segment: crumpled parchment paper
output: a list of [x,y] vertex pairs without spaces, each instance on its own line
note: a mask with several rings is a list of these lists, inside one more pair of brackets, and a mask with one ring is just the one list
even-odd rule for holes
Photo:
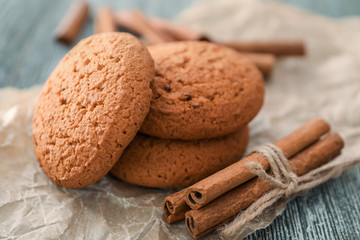
[[[264,143],[271,142],[287,134],[312,117],[321,116],[330,122],[334,129],[344,137],[346,144],[342,157],[359,156],[360,132],[360,18],[334,20],[304,12],[278,3],[262,2],[255,0],[228,0],[218,1],[212,0],[199,3],[186,10],[179,18],[179,22],[202,31],[216,40],[259,40],[282,39],[305,39],[308,49],[308,56],[304,58],[289,58],[278,61],[272,77],[266,87],[266,98],[264,108],[251,124],[251,139],[249,148]],[[174,191],[168,190],[142,188],[123,183],[110,176],[104,177],[100,182],[80,190],[65,189],[52,183],[41,170],[34,156],[31,135],[31,122],[33,107],[41,88],[35,87],[25,90],[19,90],[7,88],[0,90],[0,239],[7,239],[190,239],[182,221],[169,227],[162,218],[161,204],[164,197]],[[219,239],[219,235],[211,234],[207,239]],[[269,220],[278,212],[273,210]]]

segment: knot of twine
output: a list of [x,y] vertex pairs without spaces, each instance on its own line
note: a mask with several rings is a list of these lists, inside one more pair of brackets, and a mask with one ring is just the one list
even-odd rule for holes
[[260,178],[272,184],[274,188],[257,200],[245,210],[240,213],[233,221],[221,229],[221,234],[227,238],[234,238],[242,235],[246,228],[246,224],[259,216],[264,210],[273,205],[281,198],[285,197],[285,198],[289,199],[297,194],[310,189],[324,182],[333,177],[337,177],[341,174],[342,170],[359,162],[359,158],[342,159],[340,158],[336,159],[299,177],[291,170],[288,159],[285,156],[282,150],[273,144],[267,144],[253,149],[250,154],[256,152],[261,154],[266,157],[271,168],[271,172],[270,174],[266,172],[260,163],[254,162],[249,162],[245,164],[246,167]]
[[275,187],[282,190],[283,196],[288,197],[297,191],[299,183],[299,179],[297,175],[292,171],[289,165],[288,160],[285,156],[282,150],[276,146],[272,144],[267,144],[256,148],[252,150],[250,154],[257,152],[266,157],[268,161],[273,174],[273,176],[268,174],[263,168],[261,164],[256,162],[249,162],[244,164],[251,172],[255,174],[259,177],[270,183]]

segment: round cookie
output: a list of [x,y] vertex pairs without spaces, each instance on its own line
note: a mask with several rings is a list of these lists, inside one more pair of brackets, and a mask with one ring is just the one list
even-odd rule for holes
[[134,139],[114,166],[111,171],[113,175],[126,182],[142,186],[150,187],[169,188],[176,188],[188,186],[237,161],[241,158],[247,146],[249,137],[249,133],[248,126],[229,135],[219,138],[193,141],[169,140],[153,137],[138,133]]
[[242,128],[254,118],[262,106],[264,97],[264,84],[262,76],[258,69],[244,57],[234,50],[227,47],[207,42],[174,42],[149,46],[148,48],[155,62],[155,78],[151,85],[153,97],[149,113],[142,126],[140,131],[149,135],[167,139],[196,140],[223,136]]
[[60,62],[54,70],[45,84],[34,113],[33,122],[33,140],[35,147],[35,154],[43,170],[51,180],[60,185],[72,188],[80,188],[96,182],[102,178],[114,165],[127,145],[129,144],[136,134],[148,112],[152,95],[150,83],[154,76],[154,63],[145,45],[132,35],[125,33],[103,33],[84,39],[71,50]]

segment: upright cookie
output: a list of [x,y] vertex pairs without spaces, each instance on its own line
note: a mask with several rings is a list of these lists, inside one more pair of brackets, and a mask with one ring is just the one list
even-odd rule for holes
[[235,162],[241,158],[247,146],[249,137],[249,129],[246,127],[232,134],[219,138],[193,141],[171,140],[162,139],[145,135],[138,133],[137,135],[111,170],[111,173],[123,181],[141,186],[165,188],[175,188],[188,186]]
[[35,154],[44,172],[56,183],[65,187],[78,188],[94,183],[103,177],[114,165],[125,148],[133,138],[140,127],[148,111],[152,95],[149,85],[154,76],[154,68],[153,61],[146,47],[134,36],[124,33],[105,33],[92,36],[83,40],[72,49],[60,62],[50,76],[43,89],[38,101],[33,118],[33,140],[35,147]]
[[154,94],[149,113],[140,130],[144,133],[166,139],[195,140],[223,136],[242,128],[254,118],[263,104],[264,92],[264,85],[262,76],[258,69],[244,57],[232,49],[222,46],[206,42],[175,42],[150,46],[149,50],[155,62],[155,78],[151,86]]

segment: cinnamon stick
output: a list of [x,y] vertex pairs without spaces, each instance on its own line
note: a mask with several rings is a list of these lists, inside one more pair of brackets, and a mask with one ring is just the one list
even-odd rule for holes
[[[277,56],[301,56],[305,55],[305,49],[304,42],[300,41],[272,41],[268,42],[228,42],[230,43],[225,42],[223,43],[219,42],[218,44],[222,44],[235,49],[241,52],[265,53],[271,54]],[[182,41],[200,41],[204,40],[213,42],[213,40],[200,32],[181,25],[176,24],[166,20],[159,18],[150,18],[149,23],[156,29],[174,37],[175,40]]]
[[[243,183],[257,176],[251,172],[244,164],[248,162],[259,162],[265,170],[269,170],[269,164],[265,156],[258,153],[254,153],[239,161],[225,168],[187,188],[186,203],[193,209],[198,209],[220,196]],[[289,135],[273,143],[282,150],[287,158],[289,158],[296,154],[320,138],[324,134],[330,130],[329,124],[320,118],[316,118],[309,121]]]
[[[198,238],[214,230],[221,225],[231,220],[240,212],[245,209],[262,196],[273,188],[271,184],[263,180],[256,178],[232,190],[200,209],[186,212],[185,219],[186,227],[193,238]],[[288,161],[289,162],[291,169],[296,175],[301,176],[319,167],[339,155],[344,145],[343,141],[338,134],[331,134],[323,139],[315,143]]]
[[115,19],[118,26],[125,28],[133,32],[141,35],[147,40],[149,44],[153,44],[166,42],[173,41],[173,37],[170,36],[152,27],[143,13],[139,10],[135,10],[131,11],[119,11],[116,15]]
[[72,3],[69,9],[59,24],[55,31],[55,36],[56,40],[65,44],[69,45],[73,43],[76,39],[84,25],[88,17],[89,13],[89,5],[87,2],[78,0]]
[[170,195],[165,198],[163,204],[163,209],[164,217],[168,223],[172,223],[179,220],[183,219],[185,216],[185,212],[191,209],[186,205],[185,200],[186,189],[184,189],[180,191]]
[[222,43],[227,46],[235,49],[242,52],[264,53],[268,53],[272,54],[276,56],[301,56],[305,55],[305,47],[303,42],[301,41],[281,41],[277,42],[261,42],[235,43],[237,42],[231,43]]
[[114,16],[112,10],[108,7],[102,7],[97,12],[94,24],[94,31],[95,33],[110,32],[114,32],[118,29],[117,28]]
[[[197,31],[171,22],[157,17],[153,17],[148,19],[148,21],[153,28],[165,33],[169,35],[174,37],[174,40],[183,41],[210,40],[204,36],[204,35]],[[263,74],[265,78],[270,75],[272,71],[275,61],[275,57],[273,54],[255,53],[249,53],[243,52],[242,55],[246,56],[250,61],[254,63]]]
[[205,39],[204,35],[197,31],[186,27],[181,25],[176,24],[170,21],[156,17],[152,17],[148,19],[148,20],[150,24],[153,28],[163,32],[166,33],[174,38],[174,40],[181,41],[194,41],[205,40]]
[[241,53],[242,55],[246,57],[257,66],[257,68],[261,71],[265,78],[271,74],[273,67],[273,66],[275,63],[275,56],[271,54],[251,53]]

